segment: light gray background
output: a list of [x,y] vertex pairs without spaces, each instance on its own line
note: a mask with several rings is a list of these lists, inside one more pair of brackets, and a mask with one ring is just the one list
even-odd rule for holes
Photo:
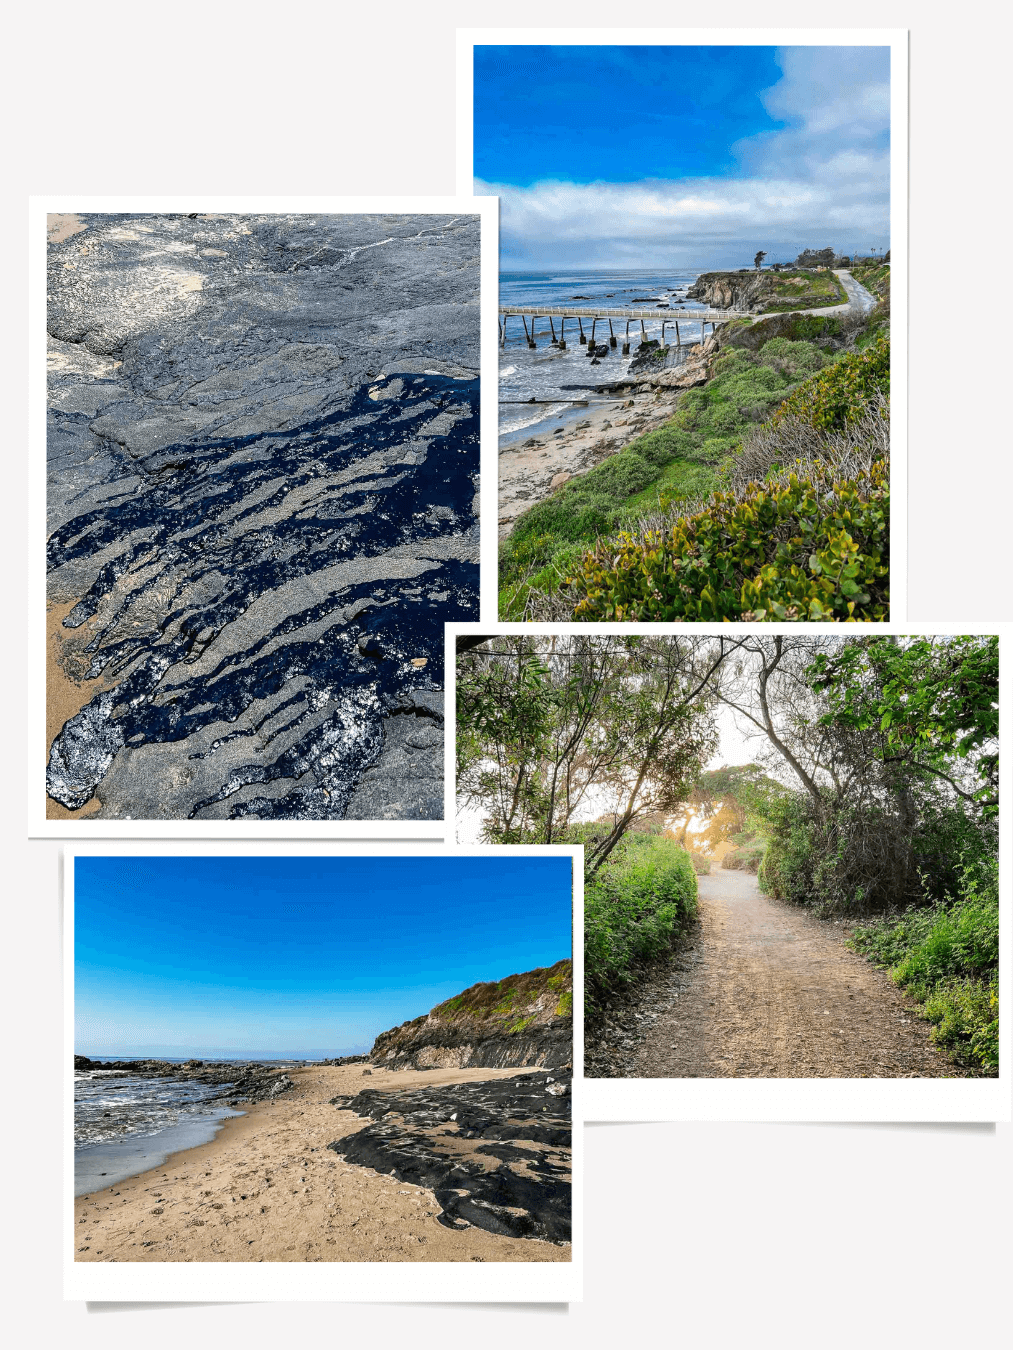
[[[812,3],[724,3],[719,10],[619,10],[604,1],[516,0],[509,8],[468,2],[378,7],[311,3],[283,8],[199,0],[154,7],[112,0],[99,7],[58,3],[17,7],[7,26],[6,116],[4,369],[6,391],[4,548],[10,605],[4,643],[6,956],[4,976],[8,1150],[4,1237],[13,1274],[3,1318],[17,1344],[134,1349],[237,1343],[249,1348],[341,1344],[516,1347],[519,1337],[568,1348],[663,1343],[699,1347],[939,1347],[997,1338],[1009,1268],[1011,1127],[691,1125],[594,1126],[587,1130],[586,1297],[574,1307],[251,1305],[143,1309],[63,1304],[60,1285],[60,944],[57,842],[24,843],[21,773],[25,556],[25,197],[30,193],[454,193],[455,26],[658,23],[803,26],[814,21],[911,27],[911,366],[910,618],[936,621],[1013,619],[1008,563],[1009,406],[1003,341],[1008,221],[1000,140],[1008,93],[1007,54],[993,23],[1002,10],[983,4],[880,3],[874,11],[814,11]],[[602,90],[591,101],[598,115],[621,116],[621,101]],[[935,331],[944,311],[950,339]]]

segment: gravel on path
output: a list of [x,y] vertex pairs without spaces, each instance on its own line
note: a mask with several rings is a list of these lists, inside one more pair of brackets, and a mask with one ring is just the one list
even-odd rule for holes
[[607,1016],[598,1038],[588,1037],[585,1074],[594,1077],[688,1078],[851,1078],[962,1077],[967,1075],[929,1042],[929,1029],[914,1005],[883,972],[843,945],[851,929],[843,923],[827,921],[762,895],[754,875],[722,868],[699,879],[699,922],[677,952],[652,966],[649,973],[635,985],[623,1007]]

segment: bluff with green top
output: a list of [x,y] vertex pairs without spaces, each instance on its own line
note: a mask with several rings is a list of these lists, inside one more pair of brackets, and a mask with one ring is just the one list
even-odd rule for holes
[[395,1070],[410,1068],[525,1067],[559,1068],[572,1066],[572,960],[561,960],[552,966],[509,976],[499,981],[478,983],[433,1008],[430,1012],[377,1036],[369,1057],[371,1063]]

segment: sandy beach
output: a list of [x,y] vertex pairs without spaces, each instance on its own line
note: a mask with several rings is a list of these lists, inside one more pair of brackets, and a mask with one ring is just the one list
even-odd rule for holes
[[75,1201],[74,1234],[75,1260],[109,1262],[138,1261],[431,1261],[569,1261],[570,1245],[500,1236],[473,1226],[453,1231],[438,1222],[440,1207],[431,1191],[347,1162],[326,1147],[329,1143],[362,1130],[370,1122],[330,1104],[330,1098],[372,1089],[432,1088],[447,1084],[487,1081],[531,1072],[522,1068],[390,1072],[376,1067],[366,1076],[361,1065],[308,1067],[289,1071],[295,1086],[281,1097],[250,1106],[244,1115],[226,1120],[213,1142],[169,1156],[165,1165]]
[[657,428],[673,416],[681,389],[644,387],[627,389],[605,402],[596,395],[593,404],[560,415],[549,428],[544,425],[530,436],[514,438],[501,447],[499,457],[499,537],[509,535],[519,515],[547,497],[571,477],[587,471],[646,432]]

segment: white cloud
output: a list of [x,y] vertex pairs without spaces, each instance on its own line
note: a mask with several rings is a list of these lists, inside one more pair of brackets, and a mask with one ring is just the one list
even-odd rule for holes
[[771,115],[788,124],[785,129],[746,139],[732,147],[739,167],[730,176],[618,183],[541,182],[525,188],[476,180],[475,190],[501,197],[502,260],[507,267],[680,266],[746,266],[757,248],[766,249],[772,259],[793,256],[800,248],[834,246],[844,252],[889,244],[889,82],[887,49],[837,48],[794,48],[779,53],[784,77],[760,96]]

